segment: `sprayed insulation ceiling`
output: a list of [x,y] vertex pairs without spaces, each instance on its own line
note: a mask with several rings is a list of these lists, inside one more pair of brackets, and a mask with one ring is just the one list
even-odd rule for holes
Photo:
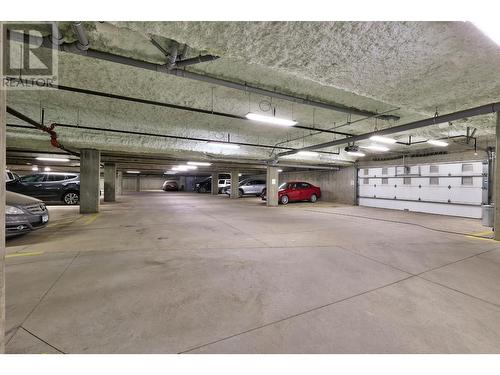
[[[462,22],[102,22],[85,22],[85,26],[92,49],[160,64],[166,63],[166,56],[150,42],[151,37],[167,46],[171,39],[188,46],[186,57],[209,53],[221,58],[187,67],[190,71],[317,100],[375,112],[387,111],[400,117],[399,121],[368,120],[346,125],[347,114],[320,109],[201,82],[63,52],[59,53],[59,84],[240,115],[267,110],[270,104],[275,107],[277,116],[294,119],[302,125],[318,128],[340,127],[341,131],[358,134],[433,116],[436,111],[443,114],[500,100],[500,48],[480,33],[472,24]],[[310,136],[311,131],[253,123],[247,121],[55,90],[9,91],[7,104],[35,119],[40,119],[40,109],[45,108],[45,121],[94,127],[101,129],[116,129],[227,141],[228,133],[232,141],[272,145],[280,143],[288,147],[298,148],[332,140],[334,135],[326,133]],[[60,141],[68,147],[77,148],[90,147],[120,152],[162,154],[180,157],[263,160],[270,157],[272,149],[242,146],[238,151],[222,151],[207,143],[67,128],[59,128]],[[466,126],[477,127],[476,135],[483,147],[493,140],[494,120],[492,114],[399,134],[397,138],[405,141],[410,134],[416,140],[465,134]],[[47,135],[33,130],[8,128],[8,147],[35,150],[51,150]],[[342,151],[339,155],[320,155],[319,162],[354,160]],[[69,23],[61,23],[60,27],[66,42],[74,42],[75,35]],[[19,120],[9,116],[8,123],[21,124]],[[360,120],[361,116],[351,116],[350,120]],[[408,150],[407,146],[398,146],[398,150]],[[428,146],[411,146],[413,150]],[[338,148],[325,149],[334,153]],[[468,147],[461,144],[454,148]]]

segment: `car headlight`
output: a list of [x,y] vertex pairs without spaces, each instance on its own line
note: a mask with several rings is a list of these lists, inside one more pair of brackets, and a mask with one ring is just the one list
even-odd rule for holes
[[5,207],[5,213],[11,215],[15,215],[24,214],[24,212],[20,209],[16,207],[7,205]]

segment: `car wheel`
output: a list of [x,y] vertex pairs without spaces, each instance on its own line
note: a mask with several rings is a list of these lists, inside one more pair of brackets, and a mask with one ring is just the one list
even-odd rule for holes
[[280,200],[283,205],[286,205],[289,201],[289,200],[288,196],[284,195],[283,195]]
[[243,197],[244,193],[243,190],[239,189],[239,198]]
[[310,202],[315,203],[317,200],[317,198],[316,194],[312,194],[310,198]]
[[68,192],[63,196],[63,200],[65,204],[70,205],[75,205],[79,203],[79,194],[76,192]]

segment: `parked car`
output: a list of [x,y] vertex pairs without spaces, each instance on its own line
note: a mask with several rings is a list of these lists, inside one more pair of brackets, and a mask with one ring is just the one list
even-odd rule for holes
[[[291,181],[293,182],[285,182],[279,186],[278,195],[278,202],[282,204],[286,204],[293,201],[305,201],[307,200],[313,203],[317,201],[321,196],[321,190],[320,188],[309,183],[305,182]],[[267,197],[266,195],[267,193],[265,189],[261,196],[264,201]]]
[[[206,193],[211,192],[212,183],[212,179],[213,178],[209,177],[208,178],[200,182],[195,185],[195,190],[199,193]],[[218,183],[218,193],[222,193],[224,188],[230,185],[230,178],[219,178]]]
[[79,203],[80,187],[80,175],[76,173],[46,172],[41,172],[21,177],[6,183],[6,190],[30,196],[45,201],[61,201],[68,205],[75,205]]
[[222,193],[225,188],[231,184],[231,180],[230,178],[228,179],[219,179],[218,182],[218,192],[221,193]]
[[165,191],[178,191],[179,189],[179,187],[177,181],[172,180],[168,180],[164,182],[162,188]]
[[[266,183],[265,179],[245,179],[239,183],[238,189],[239,191],[239,196],[241,197],[245,195],[252,195],[261,196],[263,192],[266,187]],[[230,195],[231,193],[231,186],[229,185],[223,189],[223,193]]]
[[43,202],[37,199],[9,191],[6,191],[5,224],[6,237],[11,237],[32,231],[46,226],[49,220],[48,210]]
[[6,170],[5,175],[5,181],[7,182],[12,181],[19,178],[19,177],[16,173],[9,171],[11,170]]

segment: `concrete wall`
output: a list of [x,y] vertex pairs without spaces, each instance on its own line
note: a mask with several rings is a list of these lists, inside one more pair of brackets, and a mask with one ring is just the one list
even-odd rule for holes
[[[168,178],[163,176],[145,175],[140,175],[140,191],[151,190],[161,190],[164,182],[167,180],[174,180],[178,182],[179,186],[184,185],[185,187],[185,177],[181,176],[177,178]],[[122,187],[124,192],[131,191],[136,191],[136,186],[137,176],[135,175],[131,176],[127,175],[123,175],[123,183]]]
[[279,177],[280,183],[293,180],[301,180],[312,183],[312,184],[320,187],[322,192],[322,196],[321,200],[325,201],[356,205],[356,169],[353,167],[346,167],[336,171],[305,171],[282,173],[281,172]]
[[123,192],[136,191],[136,183],[137,177],[135,176],[125,176],[124,174],[123,179],[123,183],[122,190]]
[[168,179],[162,176],[145,176],[141,175],[140,178],[140,189],[141,191],[148,190],[161,190],[164,182]]

